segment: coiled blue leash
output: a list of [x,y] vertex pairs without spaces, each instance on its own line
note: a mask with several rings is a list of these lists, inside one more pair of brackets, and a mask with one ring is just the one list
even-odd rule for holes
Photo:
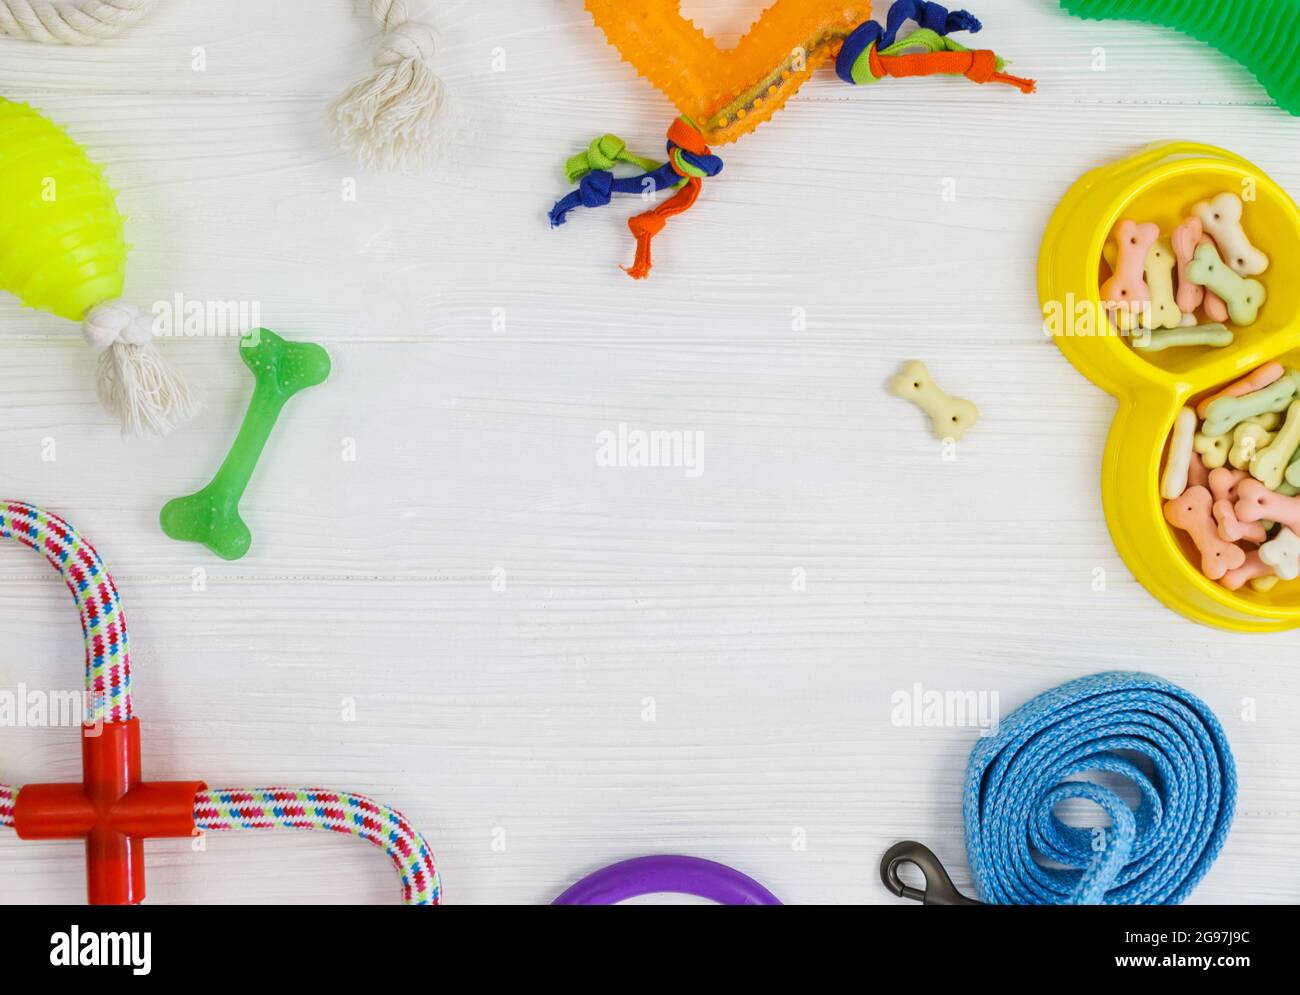
[[[981,901],[992,904],[1180,904],[1197,886],[1221,851],[1234,815],[1237,787],[1235,763],[1221,725],[1207,706],[1192,694],[1152,674],[1108,672],[1071,681],[1023,705],[1002,722],[996,735],[977,742],[968,761],[963,807],[968,859]],[[881,863],[882,880],[896,894],[933,904],[975,904],[955,891],[937,858],[920,844],[909,842],[893,846]],[[1071,797],[1091,800],[1110,817],[1111,826],[1089,830],[1067,826],[1053,813],[1055,806]],[[1102,771],[1123,776],[1137,786],[1142,800],[1134,812],[1116,792],[1079,776]],[[896,873],[899,863],[918,864],[934,887],[923,890],[903,886]]]

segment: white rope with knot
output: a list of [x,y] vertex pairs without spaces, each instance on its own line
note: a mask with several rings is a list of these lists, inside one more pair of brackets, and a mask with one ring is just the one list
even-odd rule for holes
[[16,37],[44,43],[58,43],[72,45],[88,45],[114,37],[131,24],[140,19],[157,0],[0,0],[0,36]]
[[83,335],[86,342],[100,354],[98,370],[98,395],[102,405],[120,419],[125,434],[138,435],[148,432],[165,435],[196,412],[198,406],[184,380],[166,364],[154,346],[152,324],[148,315],[136,306],[119,300],[112,300],[91,308],[83,322]]
[[431,68],[436,41],[432,27],[413,16],[408,0],[367,0],[370,13],[382,30],[374,60],[376,72],[347,90],[332,107],[335,137],[341,147],[355,154],[363,166],[419,171],[428,165],[434,154],[435,124],[445,104],[445,86]]
[[[330,108],[334,134],[339,145],[369,167],[421,171],[436,155],[436,124],[445,104],[445,85],[432,69],[436,40],[431,26],[414,15],[408,0],[365,0],[370,14],[381,29],[372,74],[347,90]],[[145,14],[157,0],[0,0],[0,35],[41,42],[86,45],[113,37]]]

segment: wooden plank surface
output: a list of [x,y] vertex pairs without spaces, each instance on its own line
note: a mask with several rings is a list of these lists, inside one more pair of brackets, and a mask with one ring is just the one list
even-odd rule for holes
[[[545,902],[590,869],[622,857],[669,850],[721,859],[756,875],[787,902],[892,902],[875,877],[879,854],[900,836],[928,840],[967,887],[959,805],[973,728],[896,728],[890,695],[913,687],[997,692],[1003,711],[1071,677],[1113,668],[1153,670],[1201,695],[1223,719],[1241,770],[1239,814],[1226,850],[1193,901],[1293,902],[1300,893],[1300,675],[1294,634],[1247,638],[1201,628],[1160,607],[1118,560],[1101,515],[1097,470],[1115,403],[1075,373],[1041,332],[1033,281],[1039,239],[1053,206],[1080,173],[1163,136],[1231,147],[1300,192],[1300,128],[1227,58],[1169,31],[1067,18],[1048,0],[985,0],[985,43],[1041,81],[1036,97],[948,80],[895,82],[858,92],[822,76],[759,133],[732,147],[700,205],[661,237],[653,279],[637,285],[618,270],[632,255],[624,204],[548,231],[545,210],[565,189],[562,161],[606,130],[653,155],[673,111],[607,48],[576,0],[443,0],[432,9],[461,122],[432,178],[364,174],[330,145],[324,107],[367,67],[370,26],[345,3],[166,0],[145,24],[94,50],[0,42],[0,93],[41,106],[104,162],[130,220],[130,298],[256,301],[266,326],[328,346],[336,374],[287,410],[243,505],[256,548],[234,565],[165,539],[155,524],[161,504],[204,483],[242,418],[249,383],[230,338],[193,338],[165,344],[207,405],[195,423],[167,440],[124,442],[93,399],[93,361],[74,327],[0,299],[0,491],[62,512],[98,544],[129,608],[148,774],[229,784],[316,783],[370,793],[403,809],[433,842],[451,902]],[[349,841],[280,835],[150,845],[152,902],[391,902],[397,887],[382,857]],[[0,687],[75,688],[80,634],[56,577],[16,550],[0,550]],[[949,463],[919,417],[883,389],[899,362],[915,357],[985,414]],[[80,901],[84,883],[76,844],[23,844],[0,836],[0,899],[28,903]],[[596,437],[619,426],[703,433],[703,471],[599,467]],[[0,728],[0,782],[75,778],[78,743],[68,730]],[[725,37],[762,3],[690,0],[686,7]]]

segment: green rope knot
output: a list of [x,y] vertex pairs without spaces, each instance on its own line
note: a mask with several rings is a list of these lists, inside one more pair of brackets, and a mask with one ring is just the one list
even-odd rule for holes
[[616,135],[606,134],[593,140],[587,150],[570,158],[565,167],[565,173],[569,182],[575,183],[593,171],[612,171],[617,164],[622,162],[631,164],[647,172],[652,171],[658,167],[658,162],[629,153],[626,149],[626,142]]

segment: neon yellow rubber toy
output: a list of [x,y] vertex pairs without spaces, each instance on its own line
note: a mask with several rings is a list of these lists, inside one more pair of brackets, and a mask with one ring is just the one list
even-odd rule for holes
[[99,396],[105,407],[119,418],[126,433],[167,432],[194,411],[194,404],[185,385],[163,362],[154,345],[150,316],[122,300],[128,248],[123,237],[124,221],[103,171],[65,132],[29,106],[0,98],[0,289],[15,295],[24,305],[83,324],[83,335],[100,354],[98,373]]
[[[1166,442],[1180,410],[1270,361],[1300,366],[1300,281],[1285,270],[1300,264],[1300,210],[1284,190],[1255,165],[1221,148],[1189,143],[1155,144],[1128,158],[1087,173],[1074,184],[1051,216],[1039,257],[1038,283],[1046,330],[1080,373],[1116,398],[1118,406],[1101,467],[1101,493],[1106,519],[1117,549],[1140,583],[1169,607],[1198,622],[1240,632],[1275,631],[1300,627],[1300,581],[1284,581],[1266,591],[1245,587],[1233,592],[1204,576],[1195,564],[1190,539],[1165,522],[1158,481]],[[1269,284],[1270,297],[1255,324],[1235,329],[1232,343],[1225,347],[1141,351],[1110,329],[1100,297],[1102,248],[1119,220],[1129,218],[1172,230],[1194,203],[1231,190],[1250,201],[1251,237],[1277,264]]]

